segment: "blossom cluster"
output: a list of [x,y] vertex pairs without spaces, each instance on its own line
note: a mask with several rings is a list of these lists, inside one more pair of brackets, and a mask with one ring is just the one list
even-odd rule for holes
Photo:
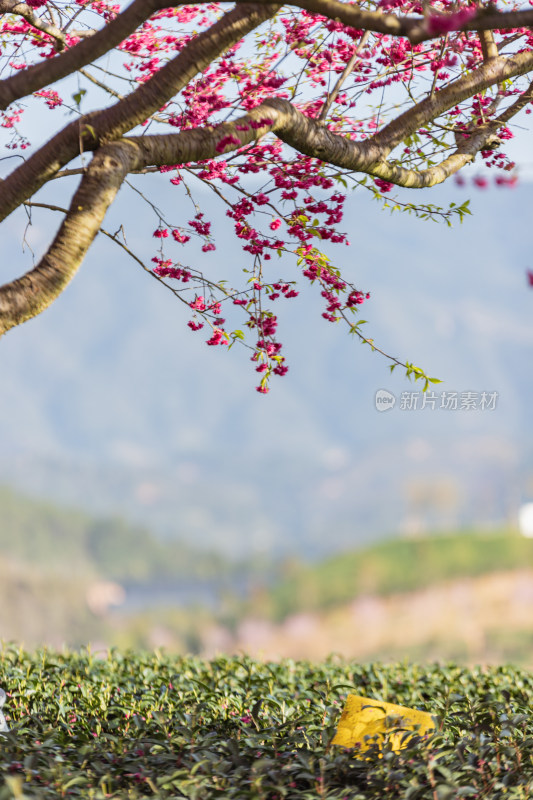
[[[289,100],[305,117],[319,122],[328,131],[350,142],[372,142],[403,110],[439,94],[469,70],[476,70],[485,62],[484,44],[478,32],[457,30],[477,13],[478,3],[437,0],[429,10],[418,0],[380,0],[369,5],[375,12],[422,16],[431,39],[417,44],[404,37],[365,31],[308,11],[283,8],[276,18],[258,29],[252,56],[241,40],[231,45],[165,103],[148,121],[152,132],[169,133],[201,129],[214,140],[211,156],[198,163],[161,166],[177,195],[195,203],[195,211],[168,222],[152,203],[150,207],[158,218],[151,229],[159,249],[153,257],[153,273],[176,293],[193,313],[187,324],[193,332],[203,331],[209,346],[223,346],[241,340],[253,349],[252,359],[261,378],[258,391],[266,393],[270,376],[284,376],[288,370],[278,336],[278,315],[271,311],[298,297],[297,281],[303,278],[316,285],[323,303],[322,317],[329,322],[352,319],[371,295],[331,261],[331,246],[350,244],[343,217],[348,184],[366,187],[378,198],[389,198],[396,186],[386,178],[356,176],[305,152],[296,152],[268,131],[273,121],[266,116],[217,129],[273,97]],[[226,12],[222,4],[212,3],[164,8],[156,12],[118,45],[117,65],[112,69],[98,65],[101,86],[116,98],[126,83],[132,90],[157,78],[160,71]],[[493,120],[525,90],[527,78],[506,81],[475,93],[409,133],[390,157],[407,169],[418,171],[431,167]],[[244,287],[230,287],[182,262],[197,243],[202,255],[219,265],[215,221],[208,219],[193,195],[201,187],[215,191],[242,251],[246,282]],[[0,50],[12,73],[57,55],[58,44],[51,33],[36,28],[24,17],[6,13],[0,20]],[[505,120],[481,153],[482,170],[465,172],[472,185],[510,187],[517,182],[516,168],[503,149],[513,136],[513,126]],[[95,18],[109,24],[122,7],[99,0],[73,2],[72,21],[91,27]],[[12,137],[8,147],[26,149],[30,138],[23,132],[24,106],[15,103],[0,116],[0,126]],[[494,31],[494,46],[502,52],[508,43],[518,51],[533,47],[533,31],[525,29]],[[68,13],[43,0],[28,0],[27,5],[47,21]],[[47,86],[32,95],[51,110],[67,104],[56,90]],[[64,24],[64,48],[74,47],[81,39]],[[233,316],[243,315],[245,332],[233,327]],[[222,317],[223,306],[231,325]]]

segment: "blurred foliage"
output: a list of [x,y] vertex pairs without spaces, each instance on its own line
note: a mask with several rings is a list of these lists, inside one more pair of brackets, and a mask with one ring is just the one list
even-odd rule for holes
[[78,511],[64,509],[44,502],[23,497],[8,489],[0,487],[0,550],[12,560],[54,569],[68,568],[68,572],[80,571],[123,582],[136,582],[163,581],[181,576],[209,579],[230,568],[224,558],[218,554],[195,549],[176,541],[168,542],[154,535],[147,529],[132,525],[118,518],[97,519]]
[[[169,657],[159,652],[151,653],[113,651],[100,660],[88,651],[59,653],[45,650],[29,653],[13,647],[0,650],[0,682],[9,694],[4,709],[12,732],[0,736],[0,799],[72,797],[99,798],[186,798],[200,800],[216,797],[262,800],[329,798],[333,800],[400,800],[458,800],[462,798],[524,800],[533,793],[533,679],[530,673],[511,667],[465,669],[455,665],[361,664],[330,659],[322,663],[284,661],[280,663],[255,661],[246,657],[205,660],[195,657]],[[370,698],[419,708],[435,715],[438,732],[427,740],[411,737],[404,750],[396,754],[386,742],[382,754],[376,745],[359,758],[356,752],[331,745],[347,693],[355,691]]]
[[339,554],[310,566],[295,560],[285,562],[278,581],[267,594],[259,598],[259,603],[273,619],[279,620],[294,612],[323,610],[348,602],[363,594],[385,595],[400,592],[409,592],[461,577],[473,577],[496,571],[520,569],[533,565],[533,540],[527,539],[508,529],[488,534],[468,530],[454,534],[432,535],[419,539],[395,539],[380,543],[368,548]]
[[[177,540],[165,540],[140,527],[133,526],[120,519],[97,519],[87,514],[25,497],[0,486],[0,632],[3,637],[30,645],[45,644],[78,647],[90,641],[123,646],[153,647],[162,640],[175,650],[193,652],[200,648],[200,629],[212,623],[213,618],[237,620],[242,612],[240,596],[246,593],[248,584],[259,574],[263,577],[273,568],[261,559],[250,560],[242,564],[206,550],[195,549]],[[88,600],[91,589],[108,580],[124,585],[133,591],[145,587],[147,605],[115,613],[107,609],[95,615]],[[150,602],[151,594],[166,588],[171,599],[173,590],[183,598],[163,608]],[[215,610],[199,608],[198,596],[211,597]],[[195,594],[195,586],[207,590]]]
[[[533,583],[533,573],[524,571],[533,564],[533,541],[504,530],[490,534],[468,531],[413,540],[397,539],[340,554],[314,564],[295,559],[275,562],[267,558],[238,562],[174,541],[165,540],[119,519],[95,519],[86,514],[59,508],[0,489],[0,631],[3,637],[33,646],[44,643],[75,648],[94,641],[97,645],[142,648],[165,647],[175,652],[205,653],[249,651],[317,658],[333,650],[367,659],[379,657],[423,659],[441,657],[470,662],[508,659],[530,665],[533,631],[527,611]],[[416,637],[418,613],[426,614],[426,596],[399,598],[395,595],[437,587],[448,582],[488,576],[482,585],[468,584],[469,610],[447,604],[445,592],[436,597],[429,624]],[[90,598],[109,590],[108,580],[126,586],[125,603],[94,605]],[[364,603],[367,597],[383,598],[372,607],[386,620],[378,625],[370,610],[365,618]],[[490,605],[486,595],[495,587],[500,600]],[[490,606],[490,619],[477,612]],[[362,610],[354,603],[357,598],[363,598]],[[460,627],[463,615],[469,624]]]

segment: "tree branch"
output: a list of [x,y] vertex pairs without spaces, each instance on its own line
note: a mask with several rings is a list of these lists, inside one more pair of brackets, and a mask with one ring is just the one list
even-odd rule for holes
[[[100,142],[119,137],[162,104],[217,54],[243,35],[243,26],[255,27],[260,22],[255,15],[246,13],[250,7],[243,6],[232,11],[195,40],[150,80],[125,99],[106,111],[93,113],[71,124],[18,168],[3,182],[0,203],[0,219],[4,218],[54,175],[78,153],[81,134],[85,150],[95,149]],[[323,126],[312,128],[317,125],[287,103],[284,111],[287,122],[285,137],[279,132],[279,136],[301,152],[337,165],[382,176],[374,170],[395,146],[422,126],[473,94],[515,76],[523,74],[533,68],[533,53],[525,51],[509,57],[499,57],[491,60],[405,112],[365,142],[356,143],[332,133]],[[275,7],[269,6],[269,15],[275,12]],[[394,175],[403,175],[395,168]],[[273,99],[269,104],[281,102]],[[386,177],[395,183],[396,178]],[[287,123],[292,114],[292,124]]]
[[[85,173],[57,236],[46,254],[31,272],[0,288],[0,336],[11,328],[38,314],[55,300],[75,274],[100,227],[106,212],[128,173],[152,167],[203,161],[250,144],[271,131],[300,152],[345,169],[361,171],[405,187],[422,188],[442,182],[472,160],[477,152],[483,148],[498,128],[530,101],[533,91],[533,82],[519,99],[497,119],[479,128],[462,141],[456,151],[439,165],[421,171],[411,170],[387,162],[386,158],[398,129],[397,123],[394,136],[382,132],[363,142],[354,142],[330,131],[319,121],[307,117],[285,100],[278,98],[268,100],[233,122],[164,135],[129,137],[105,145],[99,149]],[[465,91],[464,85],[472,76],[467,76],[437,95],[438,103],[425,101],[427,113],[439,113],[457,102],[457,92]],[[513,59],[499,59],[499,72],[488,72],[495,65],[493,61],[476,71],[482,82],[489,79],[494,82],[501,78],[500,72],[518,67],[508,65]],[[408,111],[403,117],[407,126],[413,123]]]
[[320,113],[318,119],[322,121],[326,118],[330,108],[335,101],[345,80],[350,74],[354,68],[360,54],[368,41],[370,33],[367,29],[364,33],[355,49],[353,54],[342,73],[339,77],[333,89],[324,103]]
[[[453,14],[438,14],[438,25],[430,14],[427,18],[409,16],[401,17],[391,13],[375,12],[365,10],[338,0],[293,0],[292,5],[339,21],[348,26],[373,32],[396,36],[406,36],[413,44],[432,39],[451,31],[465,31],[506,30],[533,26],[533,10],[526,10],[505,12],[480,10],[472,18],[462,22]],[[55,82],[96,60],[123,41],[155,12],[162,8],[169,7],[168,0],[135,0],[132,4],[102,29],[55,57],[18,72],[0,83],[0,110],[4,110],[14,101]],[[269,5],[271,0],[256,0],[256,5]],[[1,0],[11,8],[16,0]],[[191,4],[199,0],[186,0],[182,5]],[[249,2],[249,0],[236,0],[236,4]],[[17,6],[25,6],[31,11],[26,4],[16,3]],[[59,36],[65,36],[58,30]]]
[[467,99],[474,94],[513,77],[524,74],[533,69],[533,51],[524,51],[509,57],[501,57],[493,58],[478,68],[462,76],[438,92],[412,107],[391,122],[373,137],[377,144],[386,148],[388,152],[421,127],[439,116],[450,108]]
[[367,173],[406,187],[420,188],[441,182],[470,161],[502,125],[529,102],[533,85],[505,112],[497,119],[477,128],[464,139],[454,153],[437,166],[421,171],[407,169],[385,161],[391,150],[407,136],[471,95],[493,84],[533,68],[533,53],[524,52],[509,58],[499,57],[470,73],[403,114],[375,135],[361,142],[356,142],[331,131],[319,121],[307,117],[286,100],[279,98],[268,99],[244,116],[215,128],[207,127],[156,136],[128,137],[128,141],[137,143],[142,152],[139,169],[155,166],[164,166],[206,160],[251,144],[269,132],[273,132],[282,140],[303,154],[345,169]]
[[53,302],[74,276],[99,229],[108,207],[114,199],[127,173],[136,167],[137,148],[126,140],[103,147],[94,157],[74,196],[67,214],[51,246],[35,268],[20,278],[0,287],[0,336],[13,327],[37,315]]
[[273,132],[282,140],[300,152],[341,168],[365,173],[408,188],[425,188],[442,182],[470,162],[487,143],[502,123],[498,120],[493,121],[463,140],[455,152],[438,165],[425,170],[407,169],[386,161],[387,148],[376,144],[372,139],[361,142],[354,142],[330,131],[321,123],[304,115],[284,99],[274,98],[265,101],[244,116],[232,122],[223,124],[214,129],[200,128],[173,134],[137,137],[128,137],[127,141],[134,143],[140,148],[139,169],[154,165],[158,167],[210,159],[252,143],[269,132]]
[[47,59],[24,70],[19,71],[0,83],[0,110],[4,110],[13,102],[61,79],[101,57],[123,41],[156,11],[168,6],[168,0],[135,0],[132,4],[102,29],[52,59]]
[[[414,16],[400,16],[390,13],[363,10],[357,5],[350,5],[340,0],[290,0],[289,4],[340,22],[347,26],[393,36],[406,36],[414,45],[454,31],[505,30],[533,26],[533,10],[501,12],[493,9],[487,10],[482,9],[467,20],[455,13],[440,13],[424,17]],[[268,0],[256,0],[261,3]],[[244,0],[234,0],[238,3]]]
[[499,52],[494,37],[493,30],[481,30],[479,33],[483,56],[485,62],[498,57]]
[[148,118],[186,85],[193,77],[204,69],[225,50],[263,22],[275,14],[280,6],[270,5],[262,6],[246,4],[236,7],[185,46],[177,56],[163,67],[150,79],[125,98],[109,108],[83,116],[68,125],[7,177],[0,185],[0,222],[56,174],[64,166],[80,152],[80,143],[85,151],[95,150],[102,144],[118,139],[125,133]]
[[56,49],[60,51],[64,49],[66,45],[66,37],[64,33],[54,25],[47,22],[35,14],[31,6],[24,2],[18,2],[18,0],[0,0],[0,14],[13,14],[24,18],[32,27],[49,35],[55,40]]
[[281,6],[270,4],[260,5],[253,3],[246,3],[235,7],[183,49],[176,58],[166,64],[149,80],[142,84],[122,101],[100,113],[96,121],[97,137],[100,141],[114,140],[135,126],[142,123],[154,112],[175,95],[200,72],[229,47],[275,14]]

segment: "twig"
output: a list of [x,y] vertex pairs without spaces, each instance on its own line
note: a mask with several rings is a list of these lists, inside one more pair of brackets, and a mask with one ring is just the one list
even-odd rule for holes
[[332,91],[328,96],[325,101],[318,117],[318,121],[324,121],[329,110],[336,99],[345,80],[353,70],[360,54],[362,50],[366,45],[370,36],[370,32],[366,30],[363,35],[353,54],[342,73],[339,77]]
[[31,6],[26,3],[15,0],[0,0],[0,14],[10,13],[20,16],[33,27],[52,37],[55,41],[55,46],[58,51],[64,50],[66,43],[66,36],[60,29],[55,26],[36,16]]

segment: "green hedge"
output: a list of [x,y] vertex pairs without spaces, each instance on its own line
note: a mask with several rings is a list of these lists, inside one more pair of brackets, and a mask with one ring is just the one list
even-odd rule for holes
[[[263,663],[246,658],[174,658],[167,655],[111,652],[104,660],[87,653],[25,652],[9,647],[0,652],[0,683],[8,693],[5,709],[12,731],[0,739],[0,799],[15,797],[38,798],[76,797],[93,798],[248,798],[271,800],[282,798],[330,798],[350,800],[483,798],[521,800],[533,796],[533,723],[530,712],[533,696],[533,677],[513,667],[469,670],[455,666],[363,665],[332,660],[319,664],[301,662]],[[330,745],[348,691],[431,711],[441,720],[441,731],[427,742],[413,740],[400,754],[374,752],[367,761],[357,758],[353,752]]]

